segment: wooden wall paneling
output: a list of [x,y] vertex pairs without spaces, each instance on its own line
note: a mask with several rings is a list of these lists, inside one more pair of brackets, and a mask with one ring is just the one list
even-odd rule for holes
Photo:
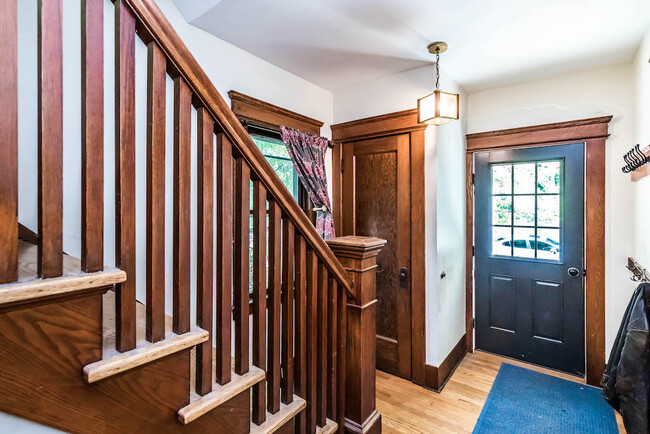
[[3,259],[0,263],[0,284],[12,282],[18,279],[18,125],[18,87],[17,64],[17,7],[16,0],[8,0],[0,3],[0,50],[3,54],[3,60],[0,64],[0,74],[3,78],[0,82],[0,110],[3,114],[0,118],[0,255]]
[[323,122],[316,120],[300,114],[232,90],[228,92],[231,101],[231,107],[233,112],[240,118],[264,126],[268,125],[275,129],[280,126],[284,126],[295,129],[315,135],[319,135]]
[[316,429],[317,419],[317,369],[318,347],[318,284],[319,280],[318,273],[319,268],[317,254],[312,250],[307,251],[307,261],[306,265],[307,275],[307,308],[306,341],[307,345],[306,354],[306,368],[307,372],[306,387],[306,424],[308,433],[314,433]]
[[103,227],[104,209],[103,204],[104,108],[103,17],[104,4],[102,0],[82,0],[81,29],[81,156],[82,162],[81,173],[82,183],[81,216],[81,269],[87,273],[103,270]]
[[593,385],[599,385],[605,366],[605,224],[605,199],[606,153],[605,139],[586,140],[586,204],[585,208],[586,218],[586,255],[585,260],[587,272],[586,281],[586,370],[587,383]]
[[342,192],[341,194],[342,174],[342,161],[341,144],[335,144],[332,150],[332,177],[331,181],[332,185],[332,213],[335,232],[338,235],[342,234],[342,212],[341,214],[342,206],[341,200]]
[[165,179],[165,138],[166,76],[166,60],[162,52],[155,42],[151,42],[148,46],[147,112],[147,170],[146,263],[146,339],[151,342],[156,342],[164,338],[165,334]]
[[424,155],[425,137],[424,130],[418,130],[410,133],[410,165],[411,187],[411,207],[410,211],[411,233],[410,259],[411,263],[411,271],[410,275],[411,283],[411,379],[421,385],[425,376],[424,369],[426,362],[426,304],[425,295],[426,275],[425,252],[425,240],[424,236],[426,224],[425,217],[425,170]]
[[235,373],[242,375],[249,371],[249,246],[250,224],[250,168],[242,158],[235,158],[235,185],[234,196],[235,200],[234,221],[235,240],[234,249],[234,306],[235,328]]
[[331,420],[336,420],[338,411],[338,392],[337,394],[338,381],[338,298],[337,294],[338,290],[335,279],[328,277],[328,289],[327,294],[328,300],[327,323],[327,370],[326,374],[327,380],[327,417]]
[[281,298],[282,308],[282,352],[281,356],[282,372],[281,384],[282,394],[281,399],[283,404],[289,404],[293,402],[294,388],[294,292],[295,236],[293,223],[285,217],[282,221],[282,294]]
[[127,281],[116,286],[116,344],[118,351],[127,351],[134,348],[136,339],[135,326],[135,290],[136,286],[135,261],[135,16],[123,0],[117,0],[115,4],[116,10],[116,114],[115,122],[116,134],[115,158],[116,164],[116,266],[127,273]]
[[280,346],[281,334],[281,236],[281,210],[279,205],[274,199],[269,201],[269,212],[268,235],[269,242],[268,263],[268,320],[267,397],[267,407],[269,412],[274,414],[280,410],[281,372],[281,350]]
[[201,395],[209,393],[212,389],[213,296],[213,271],[214,205],[214,121],[209,113],[201,106],[197,111],[197,237],[197,325],[208,332],[210,337],[207,341],[197,346],[196,351],[196,392]]
[[474,328],[473,324],[474,314],[473,307],[474,285],[474,256],[473,252],[474,242],[474,216],[474,193],[473,176],[474,172],[473,163],[474,156],[473,153],[467,153],[466,156],[466,254],[466,262],[465,266],[466,280],[466,345],[467,351],[474,352]]
[[181,76],[174,79],[174,152],[173,211],[174,218],[173,225],[174,229],[173,270],[173,331],[178,335],[190,330],[190,234],[191,155],[191,116],[192,92]]
[[38,275],[44,278],[61,276],[62,272],[62,163],[63,132],[62,105],[63,101],[62,76],[62,0],[38,2],[38,232],[40,237],[38,263]]
[[[296,272],[295,281],[295,348],[294,352],[295,380],[295,393],[300,397],[306,399],[307,364],[306,366],[307,348],[307,292],[307,259],[305,239],[300,234],[296,233],[295,248],[296,248],[295,267]],[[306,432],[306,411],[301,411],[296,417],[295,423],[297,432],[301,433]]]
[[[466,162],[467,182],[470,186],[473,152],[524,147],[528,147],[585,142],[586,151],[585,168],[586,184],[585,207],[586,232],[585,260],[588,273],[585,286],[586,330],[586,379],[588,384],[598,385],[605,366],[605,285],[605,158],[606,140],[609,135],[607,127],[613,116],[601,117],[512,129],[487,132],[467,135],[467,144],[468,154]],[[467,210],[467,230],[466,263],[467,269],[466,292],[466,309],[467,347],[470,352],[472,347],[473,285],[472,233],[474,224],[472,211],[473,199],[473,190],[468,187],[466,200]]]
[[217,268],[216,303],[217,307],[215,328],[216,332],[216,381],[220,384],[227,384],[231,378],[231,342],[232,288],[232,244],[233,240],[232,201],[232,144],[224,134],[220,133],[217,137],[217,192],[216,196],[217,204]]
[[327,352],[328,322],[328,277],[327,270],[324,265],[319,263],[318,282],[318,298],[317,302],[318,308],[317,368],[317,424],[322,427],[326,425],[327,409],[327,378],[328,356]]
[[[255,179],[253,183],[253,312],[253,364],[266,372],[266,323],[267,319],[266,306],[266,230],[267,225],[266,216],[266,200],[267,194],[266,189],[259,179]],[[252,422],[258,425],[262,424],[266,419],[266,383],[264,379],[253,387]]]

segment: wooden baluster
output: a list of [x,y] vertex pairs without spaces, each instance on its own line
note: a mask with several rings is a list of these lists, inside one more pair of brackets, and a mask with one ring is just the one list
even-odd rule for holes
[[338,335],[337,342],[338,348],[337,369],[338,373],[337,392],[337,403],[336,422],[342,432],[345,425],[346,376],[347,338],[347,295],[344,289],[340,289],[337,294],[338,302],[338,310],[337,314],[338,328]]
[[319,263],[318,282],[318,343],[317,368],[318,372],[317,387],[317,422],[320,427],[325,426],[327,414],[327,369],[328,365],[327,342],[328,312],[328,274],[327,269],[324,264]]
[[148,44],[147,119],[147,204],[146,229],[146,339],[151,342],[161,341],[165,336],[165,146],[166,80],[166,59],[161,50],[154,41]]
[[197,253],[197,325],[210,333],[210,339],[197,346],[196,391],[199,395],[204,395],[212,390],[212,349],[213,295],[213,235],[214,221],[213,217],[214,195],[214,159],[214,120],[206,108],[202,107],[197,110]]
[[282,403],[287,404],[293,402],[294,386],[293,348],[294,342],[294,325],[293,321],[294,301],[294,243],[295,239],[294,226],[290,219],[286,218],[283,221],[283,230],[282,235],[283,239],[282,270],[282,365],[283,369],[282,382]]
[[338,301],[337,292],[339,291],[336,280],[331,276],[329,276],[328,293],[328,325],[327,348],[327,417],[334,421],[336,420],[338,399],[337,391],[338,373],[337,366],[338,349],[337,345],[338,339],[338,332],[337,328],[338,324]]
[[136,339],[135,324],[135,183],[135,23],[134,15],[124,0],[117,0],[115,4],[116,10],[116,100],[115,133],[116,169],[115,186],[116,202],[116,265],[127,273],[127,281],[116,286],[116,344],[118,351],[127,351],[134,348]]
[[232,304],[231,300],[232,294],[232,253],[233,231],[232,212],[232,144],[224,134],[217,134],[217,141],[217,236],[217,283],[216,342],[216,381],[220,384],[227,384],[231,378],[231,326]]
[[274,200],[269,200],[269,231],[268,286],[268,348],[267,387],[268,411],[273,414],[277,413],[280,408],[280,370],[281,356],[280,352],[281,322],[281,212],[279,204]]
[[62,9],[61,0],[52,0],[38,3],[38,175],[38,232],[40,236],[38,260],[38,275],[44,278],[55,277],[62,275],[62,68]]
[[235,371],[239,376],[248,372],[249,368],[249,257],[250,215],[250,168],[243,158],[236,158],[235,163],[235,237],[234,275],[235,353]]
[[81,51],[81,129],[82,188],[81,203],[81,269],[87,273],[103,270],[103,226],[104,210],[103,206],[104,126],[104,85],[103,74],[104,70],[103,55],[103,14],[104,4],[103,0],[82,0],[81,33],[82,46]]
[[[300,234],[296,234],[296,261],[295,268],[296,272],[295,285],[295,305],[296,309],[295,316],[295,359],[294,364],[295,368],[295,384],[296,394],[305,400],[306,396],[306,385],[307,367],[306,363],[307,311],[307,260],[305,239]],[[295,423],[296,433],[304,433],[306,430],[306,412],[302,411],[296,416]]]
[[[253,183],[253,308],[254,312],[253,321],[253,364],[261,369],[266,371],[266,238],[266,200],[267,190],[258,178]],[[266,420],[266,402],[265,381],[261,381],[253,387],[253,402],[252,419],[255,424],[260,425]]]
[[18,185],[18,88],[17,65],[17,9],[16,0],[8,0],[0,2],[0,52],[4,54],[0,65],[0,110],[0,144],[0,259],[0,283],[8,283],[17,280],[18,274],[18,221],[17,217]]
[[190,330],[190,210],[191,163],[190,159],[191,143],[191,113],[192,93],[182,77],[177,77],[174,81],[174,166],[173,197],[174,230],[173,269],[173,331],[178,335]]
[[317,338],[318,322],[318,259],[316,253],[311,249],[307,255],[307,316],[306,341],[307,345],[306,354],[306,368],[307,372],[306,389],[306,400],[307,404],[306,413],[307,432],[314,433],[316,429],[317,419],[317,368],[318,346]]

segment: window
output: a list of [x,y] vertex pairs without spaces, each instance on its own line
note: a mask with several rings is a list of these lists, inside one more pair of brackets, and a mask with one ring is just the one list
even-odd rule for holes
[[260,135],[252,134],[251,137],[263,154],[283,183],[292,194],[295,199],[298,200],[299,183],[298,176],[285,145],[281,140],[266,137]]
[[561,198],[562,160],[519,163],[495,164],[491,165],[492,185],[492,255],[542,259],[560,261]]

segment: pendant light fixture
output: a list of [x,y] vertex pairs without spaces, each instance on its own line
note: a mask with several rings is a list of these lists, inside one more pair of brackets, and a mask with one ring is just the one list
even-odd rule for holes
[[436,125],[440,125],[452,120],[457,120],[459,117],[459,95],[451,93],[444,92],[440,90],[440,72],[439,68],[440,58],[440,54],[446,52],[448,45],[444,42],[433,42],[427,46],[429,52],[436,55],[436,83],[434,92],[422,98],[418,99],[418,122]]

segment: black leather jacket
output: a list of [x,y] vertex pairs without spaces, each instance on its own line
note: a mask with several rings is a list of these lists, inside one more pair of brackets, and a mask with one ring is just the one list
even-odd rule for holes
[[601,384],[604,388],[604,396],[608,403],[622,415],[625,427],[629,434],[650,434],[650,407],[648,406],[650,394],[650,336],[649,331],[650,309],[650,283],[643,283],[637,287],[627,308],[610,355],[609,361]]

